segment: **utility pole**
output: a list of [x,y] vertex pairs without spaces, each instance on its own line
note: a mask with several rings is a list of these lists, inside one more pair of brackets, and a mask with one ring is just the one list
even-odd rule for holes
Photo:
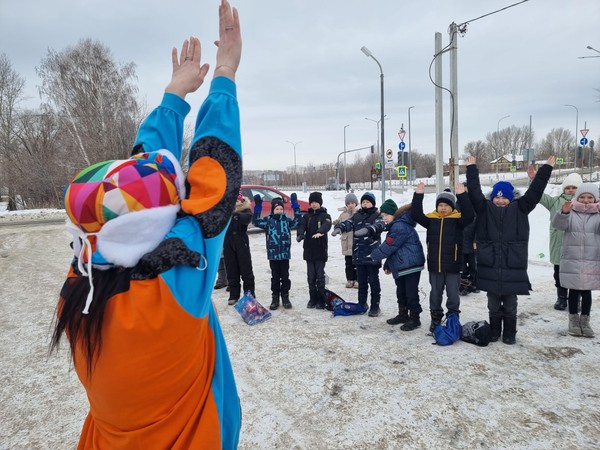
[[[449,26],[450,40],[450,82],[452,97],[451,136],[451,158],[454,162],[454,178],[457,182],[459,178],[458,163],[458,155],[459,153],[458,144],[458,85],[457,54],[458,28],[457,24],[454,22]],[[449,187],[454,191],[454,186]]]
[[442,37],[441,33],[437,32],[435,34],[435,55],[438,56],[435,60],[435,84],[437,85],[435,88],[435,131],[436,153],[436,191],[438,195],[443,191],[443,165],[444,161],[443,150],[443,100],[442,89],[437,86],[442,86],[442,59],[440,54],[442,47]]

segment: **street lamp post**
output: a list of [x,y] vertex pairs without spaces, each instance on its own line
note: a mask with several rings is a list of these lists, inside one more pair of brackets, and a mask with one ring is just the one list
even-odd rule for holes
[[384,123],[384,116],[385,118],[384,109],[384,76],[381,64],[379,62],[373,55],[370,50],[364,46],[360,49],[366,56],[372,58],[377,64],[380,70],[380,98],[381,96],[380,102],[381,110],[380,114],[381,130],[381,152],[380,152],[382,167],[382,202],[385,201],[385,158]]
[[414,109],[414,106],[410,106],[408,109],[408,126],[409,142],[408,146],[409,152],[409,173],[408,182],[412,181],[412,165],[411,144],[411,116],[410,112],[413,107]]
[[[346,128],[350,126],[349,124],[344,126],[344,189],[346,188],[347,184],[347,172],[346,153]],[[335,188],[339,190],[339,185]]]
[[[574,165],[574,169],[576,172],[577,168],[577,162],[578,142],[578,109],[576,106],[568,104],[563,105],[565,106],[575,108],[576,112],[576,117],[575,138],[575,146]],[[582,156],[582,161],[583,159],[583,154]],[[582,166],[583,168],[583,163]]]
[[496,146],[496,176],[497,180],[499,178],[498,169],[498,163],[499,153],[498,155],[500,137],[499,132],[499,127],[500,123],[503,119],[508,118],[511,116],[509,115],[505,116],[504,116],[499,119],[497,125],[497,137],[498,143]]
[[294,182],[295,186],[298,186],[297,178],[297,174],[296,155],[296,145],[302,142],[302,141],[293,142],[291,141],[285,141],[293,145],[294,157]]

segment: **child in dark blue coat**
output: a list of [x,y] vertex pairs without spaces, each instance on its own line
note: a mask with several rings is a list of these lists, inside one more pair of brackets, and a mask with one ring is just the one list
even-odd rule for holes
[[400,328],[404,331],[412,331],[420,326],[419,316],[422,311],[420,304],[418,289],[421,273],[424,268],[425,258],[423,248],[415,228],[416,224],[412,217],[410,204],[398,208],[394,200],[388,199],[382,205],[380,209],[382,218],[386,225],[387,235],[385,241],[370,254],[373,261],[379,262],[385,259],[384,272],[393,276],[395,281],[398,306],[398,316],[387,320],[389,325],[403,324]]
[[284,204],[282,199],[278,197],[271,200],[271,214],[261,218],[262,206],[262,198],[258,194],[254,196],[255,205],[252,220],[253,225],[265,230],[267,253],[272,275],[271,280],[272,302],[269,309],[274,310],[278,309],[281,295],[281,301],[285,309],[291,309],[292,305],[289,298],[291,283],[289,276],[289,261],[291,257],[291,230],[298,226],[302,217],[296,195],[294,192],[291,196],[291,205],[294,211],[294,219],[288,218],[284,213]]
[[381,243],[381,233],[386,225],[376,207],[376,198],[371,192],[367,192],[361,196],[361,209],[349,219],[336,225],[331,236],[354,230],[353,241],[353,260],[357,269],[357,276],[359,285],[358,294],[358,303],[366,308],[369,285],[371,289],[371,306],[367,315],[377,317],[380,313],[380,306],[381,290],[379,278],[379,271],[382,263],[371,260],[371,254]]

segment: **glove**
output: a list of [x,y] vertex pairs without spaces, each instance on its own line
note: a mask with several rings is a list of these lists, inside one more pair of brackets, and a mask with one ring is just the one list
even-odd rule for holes
[[254,209],[254,213],[261,213],[262,211],[262,197],[258,194],[257,194],[253,197],[254,199],[255,204]]
[[366,227],[364,227],[354,232],[354,236],[357,237],[363,237],[368,235],[369,233],[369,229]]
[[297,235],[296,240],[298,241],[296,242],[300,242],[304,239],[304,235]]
[[332,232],[331,235],[332,236],[336,236],[340,234],[341,234],[341,229],[337,227],[335,227]]
[[292,193],[290,197],[291,199],[291,206],[293,210],[301,208],[297,201],[297,195],[296,193]]

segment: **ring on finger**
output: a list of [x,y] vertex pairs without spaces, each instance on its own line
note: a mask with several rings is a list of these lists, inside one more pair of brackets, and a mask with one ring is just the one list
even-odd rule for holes
[[187,61],[188,60],[192,60],[192,58],[190,57],[186,57],[183,59]]
[[235,27],[225,27],[225,31],[232,31],[234,28]]

